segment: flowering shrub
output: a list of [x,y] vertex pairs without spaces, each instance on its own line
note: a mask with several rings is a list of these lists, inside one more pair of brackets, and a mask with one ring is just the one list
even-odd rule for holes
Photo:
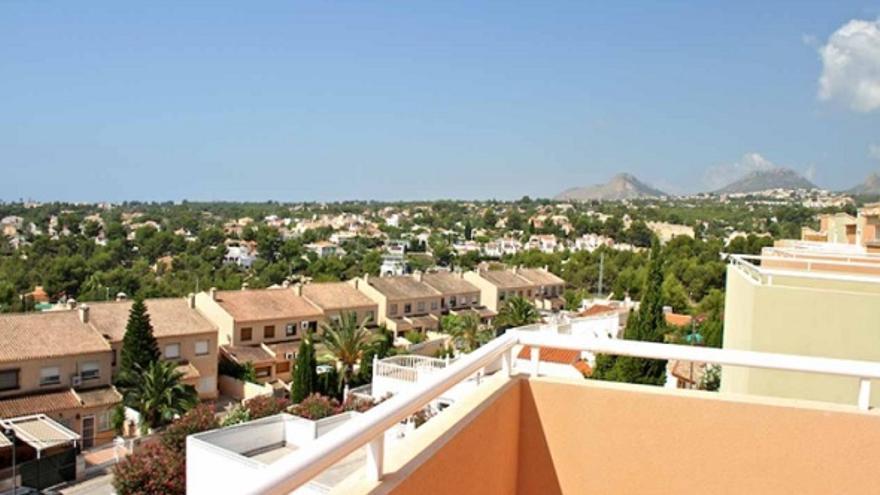
[[185,448],[186,437],[189,435],[217,428],[219,424],[215,416],[212,408],[208,405],[202,404],[188,411],[185,415],[168,426],[161,438],[162,444],[170,450],[174,450],[179,452],[183,452]]
[[225,427],[234,425],[246,422],[250,420],[250,412],[245,407],[238,405],[231,410],[222,421],[221,426]]
[[127,457],[116,465],[113,469],[113,486],[116,492],[121,495],[184,495],[186,491],[185,468],[185,454],[181,451],[172,450],[159,443],[153,443],[147,445],[137,453]]
[[344,412],[353,411],[362,413],[367,411],[376,405],[376,402],[370,399],[354,397],[354,395],[350,395],[345,401],[340,408],[340,412]]
[[292,407],[291,412],[296,415],[308,419],[317,420],[340,413],[340,403],[334,399],[318,394],[312,394],[298,404]]
[[259,396],[245,402],[244,405],[248,412],[250,421],[277,414],[284,411],[289,405],[289,400],[285,398],[279,398],[272,396]]

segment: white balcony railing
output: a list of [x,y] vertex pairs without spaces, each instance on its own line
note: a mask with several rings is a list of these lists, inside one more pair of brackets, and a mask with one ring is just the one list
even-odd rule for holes
[[359,448],[366,447],[366,473],[376,481],[383,476],[384,432],[407,418],[455,385],[501,360],[501,373],[513,373],[513,353],[521,345],[531,348],[529,369],[525,370],[535,377],[539,372],[539,348],[548,347],[657,359],[676,359],[725,365],[823,374],[850,377],[859,381],[858,408],[865,410],[869,408],[871,379],[880,379],[880,363],[721,349],[609,339],[600,339],[569,335],[511,330],[449,366],[426,377],[419,387],[404,391],[323,437],[310,446],[276,462],[261,471],[258,479],[253,480],[251,494],[286,494],[305,484]]

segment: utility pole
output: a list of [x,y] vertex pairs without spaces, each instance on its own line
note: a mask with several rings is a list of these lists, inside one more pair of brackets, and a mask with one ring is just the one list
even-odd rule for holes
[[602,298],[603,289],[604,267],[604,251],[600,255],[599,279],[598,280],[598,298]]

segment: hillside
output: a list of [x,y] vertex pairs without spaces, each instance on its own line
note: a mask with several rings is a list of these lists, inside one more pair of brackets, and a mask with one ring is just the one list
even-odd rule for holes
[[880,174],[873,172],[863,182],[852,188],[845,192],[850,194],[865,195],[873,195],[880,194]]
[[721,194],[729,194],[758,192],[773,189],[813,189],[817,186],[792,169],[784,168],[778,168],[770,170],[766,170],[754,171],[724,187],[714,192]]
[[631,199],[666,196],[667,194],[642,182],[630,174],[623,173],[615,176],[607,183],[583,187],[576,187],[568,189],[556,195],[554,199],[561,200],[605,200],[609,201]]

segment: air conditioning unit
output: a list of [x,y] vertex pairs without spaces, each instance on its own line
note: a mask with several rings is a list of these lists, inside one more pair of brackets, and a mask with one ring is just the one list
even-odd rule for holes
[[82,382],[82,378],[79,374],[75,374],[71,376],[71,381],[72,387],[77,387],[81,386]]

